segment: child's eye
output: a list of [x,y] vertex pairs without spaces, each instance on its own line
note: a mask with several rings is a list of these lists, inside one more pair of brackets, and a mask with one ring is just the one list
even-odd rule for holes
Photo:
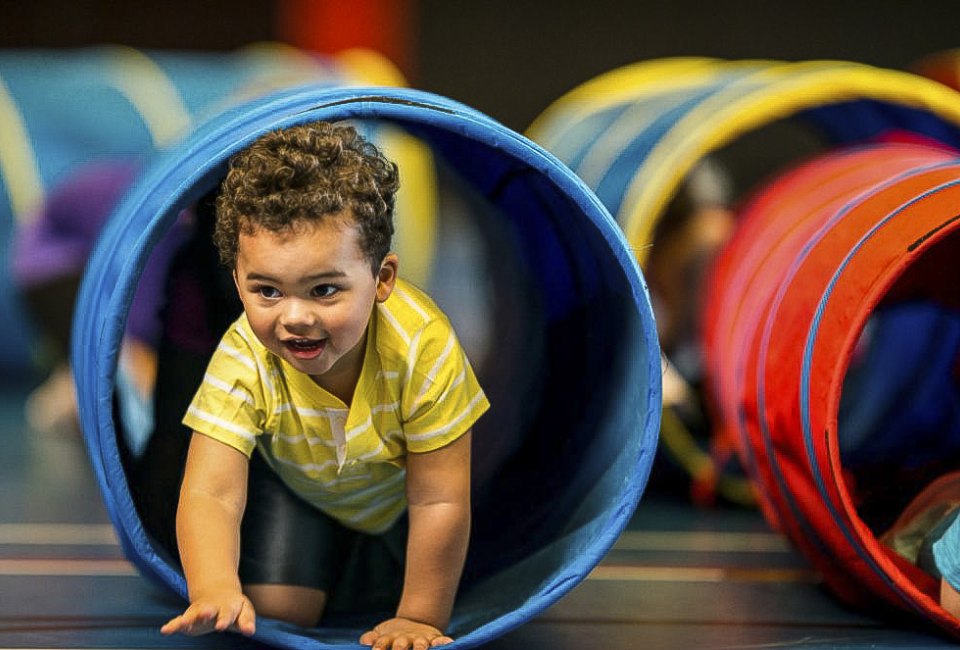
[[271,299],[279,298],[281,294],[280,294],[279,290],[274,287],[268,286],[259,286],[255,290],[260,296],[264,298]]
[[312,289],[312,294],[316,297],[320,297],[322,298],[329,297],[335,294],[339,290],[336,286],[328,284],[324,284],[322,285],[318,285]]

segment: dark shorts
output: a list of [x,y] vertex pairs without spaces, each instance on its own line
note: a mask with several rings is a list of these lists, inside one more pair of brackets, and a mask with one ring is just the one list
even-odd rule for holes
[[370,612],[375,611],[392,612],[396,608],[402,588],[407,529],[405,516],[384,534],[370,535],[351,530],[307,503],[292,492],[267,465],[257,451],[251,457],[247,504],[241,528],[241,553],[239,574],[242,584],[285,584],[318,589],[328,593],[328,613]]

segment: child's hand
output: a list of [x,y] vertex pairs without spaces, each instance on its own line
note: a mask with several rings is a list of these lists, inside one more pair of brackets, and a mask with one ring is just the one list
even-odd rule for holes
[[229,629],[250,637],[255,631],[255,611],[249,599],[240,592],[229,591],[216,593],[199,598],[188,607],[183,614],[173,618],[160,628],[161,633],[167,635],[179,632],[189,636],[197,636],[215,631],[221,632]]
[[433,626],[403,618],[393,618],[381,623],[360,637],[360,644],[372,646],[374,650],[398,650],[403,649],[420,650],[452,643],[453,639]]

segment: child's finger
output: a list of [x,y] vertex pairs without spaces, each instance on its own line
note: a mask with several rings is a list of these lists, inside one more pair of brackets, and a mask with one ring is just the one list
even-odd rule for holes
[[[399,639],[399,637],[389,636],[385,634],[378,634],[373,643],[373,650],[392,650],[397,646],[395,645]],[[406,646],[402,646],[400,647],[406,648]]]
[[244,601],[241,606],[240,611],[236,620],[236,627],[239,632],[246,636],[250,636],[254,634],[255,630],[255,612],[252,606],[248,601]]
[[389,647],[393,650],[409,650],[412,644],[410,638],[406,635],[400,635],[393,639],[393,644],[385,643],[383,647]]
[[176,616],[165,623],[160,629],[161,633],[165,635],[173,634],[181,630],[183,625],[182,616]]
[[214,623],[214,629],[221,632],[228,629],[238,618],[239,611],[239,607],[234,607],[230,608],[224,608],[220,609]]
[[214,625],[218,613],[218,609],[211,605],[198,605],[194,604],[189,607],[181,617],[183,624],[181,631],[190,636],[197,636],[209,633],[214,629]]
[[426,637],[420,636],[416,637],[413,643],[413,650],[426,650],[430,647],[430,643]]
[[171,619],[161,627],[161,633],[168,635],[178,633],[188,634],[190,629],[194,624],[195,618],[192,614],[185,613],[177,616]]
[[199,636],[207,634],[214,631],[215,629],[213,621],[206,619],[201,619],[192,624],[185,633],[190,636]]
[[446,636],[440,636],[433,639],[430,644],[431,647],[436,647],[453,643],[453,638]]

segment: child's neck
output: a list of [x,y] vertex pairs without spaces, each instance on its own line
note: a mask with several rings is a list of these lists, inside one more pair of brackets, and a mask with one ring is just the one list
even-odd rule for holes
[[315,376],[311,375],[311,379],[319,386],[332,395],[338,398],[348,407],[351,405],[353,395],[355,391],[357,383],[357,379],[350,381],[348,377],[347,380],[341,381],[337,379],[331,381],[332,378]]

